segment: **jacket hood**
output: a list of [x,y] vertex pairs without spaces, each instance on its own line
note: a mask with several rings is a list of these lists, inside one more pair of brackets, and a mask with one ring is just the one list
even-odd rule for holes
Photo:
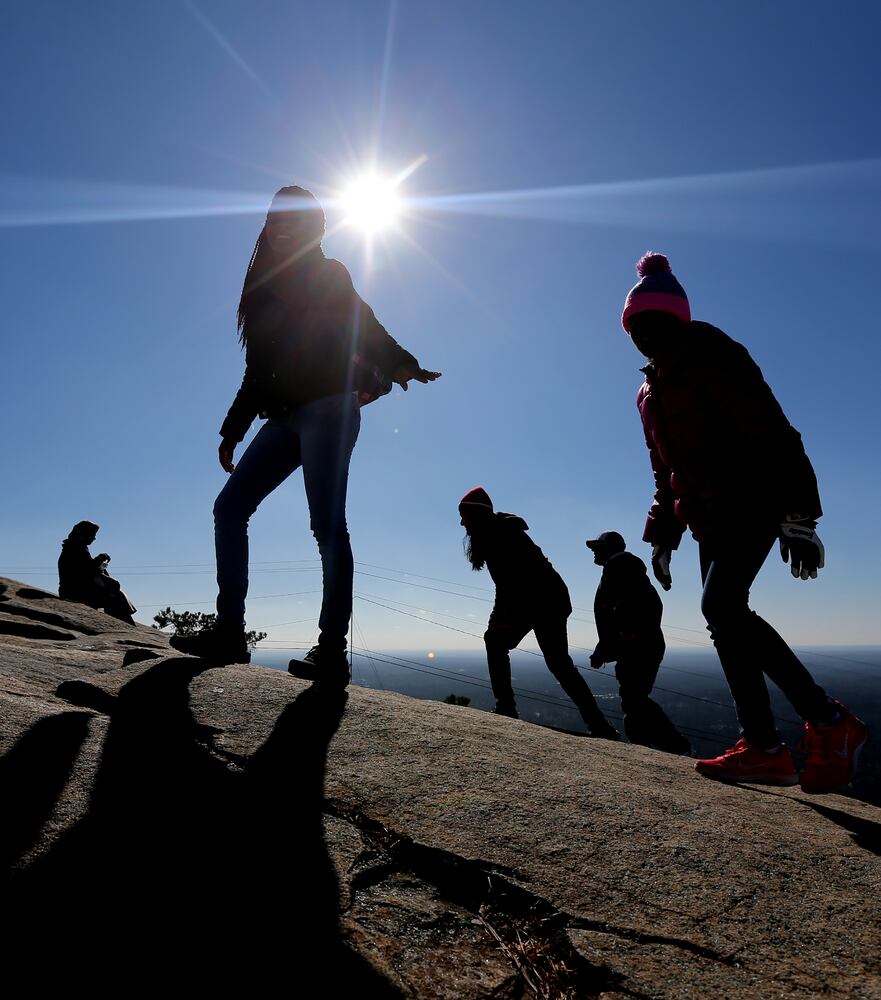
[[515,514],[502,512],[497,512],[495,516],[499,522],[504,522],[504,526],[515,530],[528,531],[528,524],[523,518]]

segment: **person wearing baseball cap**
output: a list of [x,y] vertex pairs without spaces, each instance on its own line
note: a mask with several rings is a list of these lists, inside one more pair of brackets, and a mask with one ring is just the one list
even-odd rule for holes
[[[824,564],[824,549],[815,529],[822,512],[816,478],[798,432],[793,428],[746,348],[712,325],[692,319],[689,301],[664,254],[649,252],[637,262],[638,283],[627,294],[621,322],[636,348],[648,359],[637,400],[656,486],[643,537],[652,547],[652,569],[665,591],[671,589],[670,560],[687,526],[698,543],[703,591],[701,606],[736,707],[743,737],[719,757],[696,761],[696,771],[710,778],[775,785],[801,785],[804,792],[829,792],[850,784],[859,752],[867,737],[866,725],[839,703],[829,698],[773,627],[749,609],[750,588],[776,540],[795,578],[814,579]],[[799,776],[772,717],[765,674],[775,682],[804,721],[806,761]]]
[[479,571],[486,567],[496,587],[495,601],[484,637],[491,684],[496,701],[495,714],[519,718],[512,683],[510,653],[532,630],[548,668],[577,707],[592,736],[619,741],[620,736],[603,715],[586,682],[574,664],[568,650],[567,620],[572,611],[569,593],[565,583],[539,547],[529,536],[527,522],[517,515],[494,511],[492,500],[483,487],[476,487],[465,494],[459,505],[461,524],[466,529],[465,554],[474,571]]
[[614,663],[624,717],[624,730],[631,743],[647,746],[675,754],[688,754],[691,750],[689,742],[677,729],[658,704],[649,697],[665,652],[665,644],[661,628],[662,602],[648,577],[645,562],[626,550],[625,539],[616,531],[604,531],[596,538],[585,541],[594,556],[594,561],[603,571],[594,601],[594,615],[599,640],[590,658],[590,666],[599,670],[605,663]]

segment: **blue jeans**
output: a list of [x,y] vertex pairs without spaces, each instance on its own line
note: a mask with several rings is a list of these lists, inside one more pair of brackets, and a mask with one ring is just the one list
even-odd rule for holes
[[245,619],[245,600],[248,588],[248,521],[261,502],[301,465],[310,515],[310,526],[318,544],[323,573],[323,599],[319,622],[321,646],[344,650],[352,608],[353,560],[345,513],[348,473],[351,455],[360,429],[360,412],[354,392],[322,398],[282,417],[270,418],[247,448],[214,504],[218,593],[217,604],[218,620],[228,625],[243,626]]
[[701,608],[714,643],[735,705],[743,736],[753,746],[772,749],[780,740],[773,718],[765,675],[777,685],[803,719],[810,722],[826,722],[834,713],[827,696],[774,628],[749,608],[750,587],[778,537],[776,524],[760,524],[733,528],[729,536],[712,543],[700,542],[699,547],[703,592]]

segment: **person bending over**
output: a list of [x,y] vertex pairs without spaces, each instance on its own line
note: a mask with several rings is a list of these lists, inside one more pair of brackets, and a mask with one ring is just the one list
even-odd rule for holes
[[587,684],[575,666],[568,652],[567,620],[572,610],[567,587],[548,559],[527,534],[528,526],[522,518],[512,514],[494,511],[491,499],[481,486],[463,496],[459,506],[461,522],[466,531],[465,553],[473,569],[479,571],[486,567],[496,587],[495,601],[484,637],[492,689],[496,700],[495,714],[518,718],[511,676],[510,653],[532,630],[548,668],[577,707],[591,735],[618,741],[619,735],[602,714]]
[[610,662],[614,663],[624,717],[624,730],[631,743],[649,746],[675,754],[690,754],[690,743],[676,728],[661,708],[650,696],[666,648],[661,626],[663,607],[660,597],[648,577],[646,567],[641,559],[627,551],[623,537],[616,531],[606,531],[585,543],[593,553],[595,563],[604,568],[594,601],[594,613],[599,642],[590,657],[590,666],[597,669]]

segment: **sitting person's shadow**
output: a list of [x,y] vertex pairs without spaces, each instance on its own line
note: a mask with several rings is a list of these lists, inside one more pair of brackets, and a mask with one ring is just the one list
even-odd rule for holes
[[196,723],[189,709],[189,683],[208,666],[190,657],[165,660],[134,678],[114,697],[80,680],[62,684],[57,693],[72,703],[110,715],[110,723],[85,816],[42,857],[12,874],[7,912],[14,913],[18,947],[47,949],[70,981],[84,960],[90,967],[87,976],[111,973],[122,991],[149,983],[153,990],[173,978],[174,985],[258,991],[281,985],[286,991],[346,996],[365,989],[382,998],[400,994],[342,941],[338,918],[339,884],[324,842],[322,826],[323,785],[328,746],[343,717],[347,694],[310,687],[283,710],[266,742],[252,756],[236,758],[213,747],[214,730]]

